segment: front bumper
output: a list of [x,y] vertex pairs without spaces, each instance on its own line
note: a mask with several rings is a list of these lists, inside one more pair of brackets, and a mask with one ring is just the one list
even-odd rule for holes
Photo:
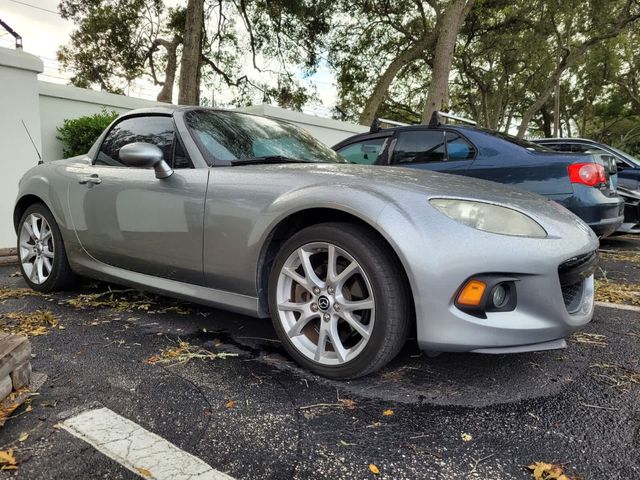
[[[499,353],[548,349],[550,344],[559,349],[563,344],[558,341],[584,326],[592,319],[594,300],[594,280],[592,274],[571,284],[561,284],[559,267],[568,260],[593,254],[598,248],[598,239],[582,222],[564,226],[562,232],[547,228],[550,237],[543,239],[519,238],[482,232],[451,221],[435,221],[431,217],[430,223],[417,222],[402,232],[400,245],[396,246],[409,277],[415,305],[418,344],[422,350],[434,352],[490,352]],[[455,297],[461,286],[471,277],[488,274],[516,278],[517,304],[514,310],[503,312],[486,312],[486,319],[466,313],[455,306]],[[384,227],[385,223],[394,224],[398,220],[382,215],[378,222]]]

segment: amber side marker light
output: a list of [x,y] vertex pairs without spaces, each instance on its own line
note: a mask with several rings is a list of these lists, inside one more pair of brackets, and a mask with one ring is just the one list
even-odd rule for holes
[[460,292],[457,298],[457,304],[468,306],[479,306],[482,302],[483,296],[487,286],[484,282],[477,280],[470,280],[465,285]]

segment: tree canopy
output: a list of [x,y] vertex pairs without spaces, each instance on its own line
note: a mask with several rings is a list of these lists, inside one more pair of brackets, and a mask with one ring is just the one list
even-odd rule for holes
[[62,64],[74,72],[72,83],[81,86],[96,85],[105,90],[121,93],[130,82],[145,76],[162,87],[159,100],[172,101],[176,83],[180,103],[207,102],[199,96],[200,87],[233,93],[232,104],[241,105],[266,101],[298,110],[315,95],[300,80],[322,65],[331,69],[337,85],[336,118],[368,124],[377,116],[411,123],[427,121],[434,109],[443,109],[474,118],[481,126],[529,136],[578,135],[602,140],[637,152],[640,148],[640,0],[186,0],[176,8],[167,8],[161,0],[61,0],[60,13],[77,24],[69,43],[58,51]]

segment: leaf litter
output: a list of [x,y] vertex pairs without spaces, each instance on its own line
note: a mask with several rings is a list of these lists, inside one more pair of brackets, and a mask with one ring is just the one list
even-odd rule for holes
[[608,343],[605,341],[607,337],[601,334],[588,333],[584,332],[578,332],[573,334],[570,338],[574,342],[593,346],[602,348],[608,346]]
[[603,383],[611,387],[626,391],[633,385],[640,385],[640,371],[636,370],[616,364],[597,363],[589,366],[595,371],[600,373],[593,373],[594,377]]
[[582,480],[582,477],[576,476],[569,476],[564,472],[564,468],[562,466],[555,464],[543,462],[536,462],[526,467],[531,471],[531,472],[535,480]]
[[596,285],[595,300],[598,301],[610,303],[640,305],[640,284],[636,284],[632,283],[622,284],[606,280],[597,280]]
[[39,336],[47,334],[50,328],[60,328],[59,322],[59,318],[49,310],[40,309],[32,312],[13,312],[5,313],[0,316],[0,326],[4,332],[16,335],[25,335],[30,337]]
[[183,364],[193,360],[210,360],[225,359],[231,357],[238,357],[237,353],[221,352],[215,353],[198,346],[193,346],[187,342],[180,340],[177,345],[164,349],[160,353],[152,355],[143,362],[149,364]]
[[78,295],[63,302],[79,310],[110,308],[119,312],[128,312],[141,311],[153,314],[160,313],[174,313],[182,315],[188,315],[193,313],[193,309],[177,304],[166,306],[161,305],[160,301],[160,297],[131,289],[125,290],[109,290],[104,292],[88,293]]

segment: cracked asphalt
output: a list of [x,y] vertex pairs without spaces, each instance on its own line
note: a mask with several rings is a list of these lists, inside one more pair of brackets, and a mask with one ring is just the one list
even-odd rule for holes
[[[301,370],[286,357],[269,322],[194,305],[190,314],[153,313],[174,302],[160,298],[150,311],[121,312],[108,308],[80,310],[65,302],[81,293],[95,293],[95,287],[48,296],[10,299],[0,305],[0,314],[48,309],[59,317],[62,328],[50,329],[49,334],[32,338],[34,370],[48,376],[31,403],[32,411],[21,406],[0,431],[0,451],[12,447],[20,465],[16,471],[0,471],[0,478],[51,479],[126,479],[141,478],[55,425],[67,417],[89,408],[104,406],[168,440],[216,469],[239,479],[380,479],[531,479],[524,466],[538,460],[563,464],[568,472],[589,479],[640,479],[640,386],[629,377],[640,370],[640,312],[597,307],[594,319],[583,332],[605,336],[572,338],[566,350],[512,355],[445,354],[428,359],[410,342],[399,357],[381,372],[357,381],[333,382]],[[147,360],[182,341],[215,352],[235,353],[238,357],[173,364],[151,363]],[[616,281],[640,283],[639,266],[604,257],[601,273]],[[602,249],[640,250],[640,238],[625,236],[603,241]],[[23,279],[11,276],[17,267],[0,266],[0,286],[24,287]],[[376,477],[368,465],[375,464],[381,472]],[[24,443],[17,440],[24,431],[30,434]],[[601,344],[583,343],[597,337]]]

